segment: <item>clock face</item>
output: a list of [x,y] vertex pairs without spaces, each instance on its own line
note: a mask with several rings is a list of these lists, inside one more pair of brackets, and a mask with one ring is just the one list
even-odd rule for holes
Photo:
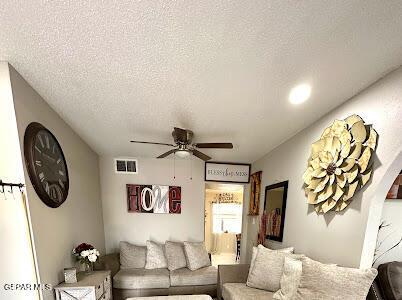
[[39,123],[31,123],[28,127],[25,134],[24,143],[25,157],[30,178],[36,192],[43,202],[47,205],[54,208],[60,206],[66,199],[68,194],[69,184],[68,172],[66,162],[60,145],[53,134]]

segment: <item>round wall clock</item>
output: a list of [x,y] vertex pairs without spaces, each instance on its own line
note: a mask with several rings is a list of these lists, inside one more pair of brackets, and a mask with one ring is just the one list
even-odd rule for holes
[[53,208],[57,208],[66,200],[69,189],[69,179],[67,165],[62,149],[55,136],[47,129],[39,123],[34,122],[29,124],[25,132],[24,139],[24,154],[28,173],[33,186],[40,199],[48,206]]

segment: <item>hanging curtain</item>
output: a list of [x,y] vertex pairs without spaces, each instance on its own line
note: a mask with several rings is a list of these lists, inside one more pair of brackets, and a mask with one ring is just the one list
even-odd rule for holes
[[[33,235],[31,228],[31,224],[29,215],[28,202],[25,194],[23,190],[21,188],[20,192],[22,200],[24,210],[26,219],[26,223],[28,235],[28,239],[34,267],[34,276],[35,284],[39,284],[39,279],[38,268],[36,259],[34,251],[34,246],[33,239],[32,235]],[[41,299],[40,293],[42,292],[38,291],[37,292],[36,299]]]
[[260,201],[261,185],[262,171],[260,171],[255,173],[250,176],[250,190],[249,211],[249,215],[258,215],[259,213],[259,205]]
[[267,225],[267,215],[265,210],[261,216],[260,222],[260,226],[257,238],[257,244],[259,244],[264,245],[266,237]]
[[213,233],[212,231],[211,251],[211,254],[217,254],[218,251],[217,246],[218,248],[219,237],[219,233]]

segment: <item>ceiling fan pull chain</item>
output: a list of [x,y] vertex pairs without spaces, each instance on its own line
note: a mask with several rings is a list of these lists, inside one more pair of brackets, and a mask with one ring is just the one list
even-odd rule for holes
[[176,153],[172,153],[174,154],[174,179],[173,177],[174,181],[176,179],[175,174],[175,163],[176,157]]
[[190,180],[192,180],[192,172],[193,158],[193,154],[191,151],[190,158]]

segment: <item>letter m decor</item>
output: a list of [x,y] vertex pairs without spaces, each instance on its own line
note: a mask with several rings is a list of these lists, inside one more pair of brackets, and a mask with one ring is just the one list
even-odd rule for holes
[[148,185],[127,184],[127,204],[128,212],[139,213],[153,213],[158,214],[162,213],[169,214],[181,214],[181,187],[177,186]]

